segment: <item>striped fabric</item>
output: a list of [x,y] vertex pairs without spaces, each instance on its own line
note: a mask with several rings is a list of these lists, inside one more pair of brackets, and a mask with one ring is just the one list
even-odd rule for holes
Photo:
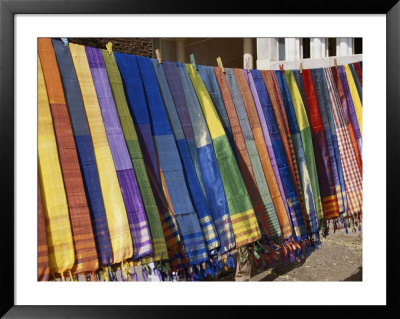
[[140,192],[150,229],[153,247],[153,255],[156,262],[164,259],[168,259],[167,247],[157,206],[146,170],[143,155],[139,143],[136,131],[129,110],[124,91],[121,77],[115,60],[113,55],[108,54],[107,50],[101,50],[112,92],[121,127],[128,150],[130,158],[134,168]]
[[333,175],[335,183],[340,214],[347,213],[347,203],[346,190],[344,181],[343,168],[338,145],[335,122],[332,115],[331,104],[325,79],[322,69],[312,69],[310,71],[312,76],[314,87],[316,91],[319,108],[324,128],[325,136],[327,141]]
[[236,247],[240,247],[260,239],[261,235],[251,202],[238,166],[230,145],[218,115],[201,77],[191,64],[187,64],[186,67],[200,104],[211,136],[224,187],[236,243]]
[[97,269],[99,265],[92,227],[89,209],[87,201],[72,129],[65,98],[60,75],[54,50],[52,44],[51,39],[45,38],[38,38],[38,49],[46,85],[58,148],[59,157],[65,188],[69,210],[69,214],[73,238],[75,253],[75,264],[72,270],[72,274],[87,272],[91,272]]
[[[291,234],[290,224],[286,214],[283,200],[279,190],[270,160],[254,102],[246,78],[241,69],[229,69],[225,69],[227,81],[230,91],[239,119],[242,124],[242,128],[246,140],[250,137],[252,143],[247,143],[254,148],[248,148],[251,162],[254,162],[253,169],[256,173],[256,179],[259,191],[263,200],[264,206],[263,211],[256,213],[270,239],[274,240],[281,237],[283,232],[286,237]],[[266,215],[266,221],[265,219],[262,215]],[[281,224],[283,231],[281,230]],[[287,230],[285,226],[288,226]]]
[[[274,71],[260,71],[271,100],[272,109],[274,114],[287,160],[287,162],[292,180],[299,200],[300,210],[297,206],[297,202],[289,198],[296,198],[293,194],[286,197],[290,199],[288,203],[291,208],[292,225],[295,236],[297,240],[301,240],[307,237],[307,233],[310,232],[309,227],[309,217],[304,206],[304,195],[294,147],[291,136],[291,133],[285,111],[283,95],[280,86],[277,75]],[[287,187],[285,189],[286,193],[289,194],[290,188],[289,189],[290,183],[284,178]],[[286,175],[282,174],[280,176],[287,176],[287,174],[284,170],[280,170]]]
[[[307,167],[311,182],[312,191],[317,218],[320,227],[323,226],[324,213],[321,198],[316,164],[310,127],[305,108],[298,88],[294,77],[292,71],[286,69],[285,74],[286,83],[288,87],[294,111],[296,117],[306,161]],[[314,222],[314,218],[311,218],[312,231],[316,232],[318,228],[318,224]]]
[[133,259],[136,260],[148,255],[152,255],[152,245],[150,232],[136,177],[134,172],[119,120],[105,66],[100,49],[95,48],[85,47],[86,53],[98,99],[111,152],[114,162],[117,175],[128,218],[133,246]]
[[74,265],[75,259],[73,242],[67,202],[57,148],[56,139],[53,127],[53,122],[43,74],[40,60],[38,57],[38,152],[39,172],[40,192],[42,199],[44,217],[45,219],[50,273],[60,273],[63,277],[63,273],[71,269]]
[[[338,178],[337,179],[338,183],[336,186],[335,184],[332,171],[330,154],[334,152],[331,144],[331,152],[329,150],[324,131],[324,127],[322,121],[315,89],[313,84],[310,70],[303,70],[301,84],[304,80],[304,89],[307,103],[305,103],[308,111],[312,135],[319,180],[323,202],[325,219],[339,218],[339,209],[336,192],[338,187],[340,189]],[[332,159],[336,168],[336,163],[334,157]]]
[[40,190],[39,179],[38,180],[38,203],[37,226],[37,232],[38,236],[37,245],[37,254],[38,262],[37,269],[38,281],[47,281],[49,277],[49,264],[48,247],[47,240],[45,219],[43,209],[41,194]]
[[69,48],[60,40],[52,40],[59,68],[70,118],[83,180],[87,197],[92,224],[95,242],[100,265],[109,265],[113,263],[113,258],[110,238],[101,190],[97,167],[95,159],[92,141],[90,135],[81,93]]
[[349,64],[349,68],[351,72],[354,82],[356,86],[359,97],[361,102],[361,107],[362,105],[362,86],[355,69],[354,64]]
[[200,161],[204,185],[209,206],[220,241],[220,246],[219,253],[224,254],[235,247],[235,239],[230,218],[228,205],[216,156],[211,141],[211,137],[198,100],[187,71],[185,65],[181,63],[176,63],[180,77],[186,101],[186,108],[177,108],[177,112],[180,118],[182,126],[185,127],[184,120],[187,119],[187,113],[189,114]]
[[[207,248],[210,254],[214,254],[219,245],[218,236],[214,226],[213,219],[210,212],[207,201],[201,187],[192,159],[178,115],[176,108],[186,107],[182,85],[179,76],[175,63],[165,62],[159,64],[157,60],[152,60],[153,66],[163,98],[164,103],[172,128],[183,166],[186,179],[191,196],[200,224]],[[193,144],[195,151],[198,159],[196,147]],[[193,130],[189,136],[193,137]],[[194,137],[190,140],[194,142]],[[187,130],[192,128],[185,127]],[[190,121],[190,117],[186,120]]]
[[113,253],[113,263],[120,263],[125,260],[132,257],[133,253],[132,239],[131,238],[128,219],[111,152],[108,142],[100,108],[86,55],[84,46],[70,43],[71,54],[81,90],[85,109],[90,131],[93,144],[96,161],[98,168],[100,182],[105,208]]
[[346,190],[350,215],[361,212],[362,208],[362,178],[357,164],[356,157],[354,153],[349,134],[348,133],[341,106],[340,101],[334,82],[333,76],[330,68],[323,69],[324,70],[331,102],[332,111],[336,127],[340,154],[342,161],[345,180]]
[[345,70],[343,66],[338,66],[338,70],[340,78],[346,97],[347,101],[347,105],[349,110],[351,121],[353,125],[357,139],[359,150],[362,157],[362,134],[357,117],[353,100],[347,79]]
[[356,134],[354,127],[352,123],[349,108],[347,102],[346,95],[340,78],[338,70],[336,67],[331,68],[331,69],[335,82],[338,92],[341,103],[342,108],[344,117],[348,130],[353,147],[361,174],[362,174],[362,159]]
[[195,211],[190,196],[178,150],[170,126],[161,95],[151,59],[143,57],[136,57],[146,95],[155,143],[161,170],[165,179],[165,183],[168,190],[171,201],[181,233],[186,253],[191,264],[198,264],[208,260],[208,256],[201,228]]
[[359,124],[359,128],[362,137],[363,132],[362,125],[363,121],[362,120],[362,106],[359,94],[358,93],[353,77],[348,64],[345,65],[340,67],[344,67],[345,73],[346,75],[349,88],[356,114],[357,119]]
[[359,81],[362,87],[362,71],[361,62],[357,62],[353,64],[354,66],[355,71],[357,75]]

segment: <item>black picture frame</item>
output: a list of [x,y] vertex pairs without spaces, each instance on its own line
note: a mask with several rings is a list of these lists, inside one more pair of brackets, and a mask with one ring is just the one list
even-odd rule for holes
[[[386,34],[387,51],[386,70],[387,91],[386,108],[387,113],[386,166],[387,188],[387,239],[387,262],[387,306],[369,307],[320,306],[312,310],[307,307],[292,306],[285,309],[284,316],[313,315],[323,316],[327,314],[341,317],[360,316],[361,311],[374,316],[378,314],[393,318],[399,311],[396,304],[398,298],[395,290],[399,280],[394,271],[398,238],[396,231],[398,216],[396,198],[397,189],[396,184],[399,176],[397,167],[400,159],[400,149],[398,139],[400,135],[400,98],[399,79],[400,66],[399,62],[400,52],[400,4],[398,0],[380,1],[369,0],[287,1],[266,1],[259,3],[247,0],[245,4],[207,0],[199,2],[182,1],[142,0],[129,1],[125,0],[46,0],[0,0],[0,151],[1,211],[2,229],[0,233],[2,245],[1,255],[2,259],[2,269],[0,277],[1,303],[0,315],[6,318],[117,318],[127,317],[144,318],[173,317],[182,316],[207,318],[211,316],[254,316],[247,307],[200,307],[182,306],[178,307],[166,306],[16,306],[14,302],[15,291],[14,284],[14,180],[15,172],[14,133],[14,14],[112,14],[127,13],[144,14],[148,13],[157,14],[221,14],[226,13],[311,14],[385,14],[387,23]],[[261,309],[265,316],[281,316],[283,308],[272,306],[265,312]],[[340,298],[351,298],[351,291],[344,291]],[[252,312],[261,307],[253,307]]]

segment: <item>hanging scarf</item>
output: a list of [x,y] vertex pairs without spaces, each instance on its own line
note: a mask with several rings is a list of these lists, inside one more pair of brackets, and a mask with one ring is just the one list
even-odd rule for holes
[[220,93],[219,87],[215,75],[214,71],[214,67],[208,66],[198,65],[198,71],[201,78],[208,91],[214,105],[218,114],[227,136],[232,148],[234,155],[237,160],[236,148],[233,147],[234,143],[233,135],[232,130],[222,97]]
[[355,70],[354,64],[349,64],[349,68],[351,72],[353,79],[357,89],[357,92],[359,96],[361,103],[361,107],[362,105],[362,86],[360,81]]
[[354,65],[354,68],[357,75],[357,77],[361,85],[362,88],[362,71],[361,62],[356,62],[352,65]]
[[361,101],[351,72],[348,65],[347,64],[343,66],[345,71],[346,76],[349,88],[356,114],[357,120],[359,124],[359,127],[361,135],[362,136],[362,107]]
[[[268,93],[260,72],[259,70],[251,70],[252,76],[263,114],[259,116],[260,118],[264,117],[269,134],[272,146],[274,151],[276,162],[282,182],[287,202],[291,203],[289,211],[290,215],[289,216],[293,229],[299,229],[298,223],[301,222],[301,227],[305,228],[299,200],[299,196],[295,187],[285,153],[284,147],[272,106],[271,100]],[[298,221],[296,216],[302,217]]]
[[250,135],[255,147],[254,151],[250,153],[250,158],[254,163],[254,156],[258,161],[259,166],[253,166],[253,170],[257,171],[256,176],[257,185],[265,206],[264,210],[257,215],[266,214],[268,220],[263,225],[270,239],[276,239],[282,236],[287,237],[291,235],[291,228],[286,213],[284,204],[273,170],[270,159],[261,128],[256,109],[245,75],[241,69],[225,69],[227,81],[236,110],[241,122],[246,121],[248,125],[242,127],[245,137]]
[[133,256],[133,249],[128,220],[111,152],[108,142],[100,108],[86,55],[84,46],[70,43],[70,48],[73,61],[82,94],[85,109],[93,144],[96,161],[98,168],[100,182],[105,208],[110,235],[113,254],[113,263],[120,263]]
[[38,57],[38,153],[39,171],[40,193],[42,197],[43,210],[46,226],[47,242],[50,273],[59,273],[64,279],[64,272],[69,271],[74,265],[75,258],[73,242],[67,202],[57,148],[56,139],[53,127],[53,122],[43,74],[40,60]]
[[[206,244],[208,252],[212,255],[219,246],[218,236],[216,232],[211,214],[205,197],[200,184],[184,134],[175,106],[176,104],[185,103],[184,99],[183,90],[176,67],[175,63],[165,62],[161,65],[157,60],[152,60],[153,66],[163,98],[164,103],[173,131],[176,142],[182,162],[188,186],[199,221]],[[171,79],[167,82],[166,74]]]
[[342,161],[344,174],[349,211],[350,216],[357,213],[360,213],[362,209],[362,178],[357,164],[356,157],[353,150],[351,142],[344,119],[339,97],[335,85],[331,69],[327,68],[324,71],[328,88],[334,120],[335,121],[339,147],[340,154]]
[[86,192],[92,224],[95,242],[100,265],[103,266],[112,264],[113,260],[110,238],[101,190],[97,167],[94,154],[93,146],[88,126],[80,89],[69,48],[60,40],[52,40],[59,68],[70,118],[83,180]]
[[134,168],[140,192],[150,229],[153,247],[154,260],[159,261],[168,258],[167,248],[157,206],[146,170],[142,152],[139,143],[136,131],[130,114],[125,95],[122,82],[114,56],[109,54],[107,50],[101,50],[112,92],[121,127],[128,150],[130,158]]
[[[323,202],[325,217],[326,219],[330,219],[339,217],[339,209],[336,191],[340,187],[339,182],[336,186],[334,181],[330,159],[330,154],[324,132],[324,127],[322,121],[315,90],[313,84],[310,70],[302,70],[302,84],[304,80],[304,85],[305,95],[307,103],[305,103],[308,111],[312,134],[314,148],[319,180]],[[331,153],[334,152],[332,148]],[[335,164],[336,169],[336,161]]]
[[187,71],[185,65],[181,63],[176,63],[186,101],[186,108],[182,107],[176,109],[183,127],[183,119],[187,119],[187,112],[190,118],[200,162],[205,190],[209,206],[220,241],[220,246],[219,253],[224,254],[235,247],[235,239],[232,228],[228,205],[216,156],[211,141],[211,137],[198,100]]
[[42,65],[54,126],[60,161],[68,204],[75,251],[75,264],[72,270],[73,275],[83,272],[91,272],[97,270],[99,264],[97,254],[91,222],[90,214],[79,164],[73,133],[66,103],[60,75],[54,50],[52,44],[51,39],[41,37],[38,41],[38,46],[39,54]]
[[207,260],[208,258],[204,240],[197,216],[191,201],[177,147],[169,123],[162,99],[151,59],[143,57],[136,57],[137,62],[144,87],[148,104],[148,109],[150,116],[158,158],[165,182],[182,236],[186,254],[189,258],[191,264],[198,264]]
[[338,71],[337,67],[332,67],[331,69],[335,82],[338,92],[342,108],[344,117],[348,130],[353,147],[361,174],[362,174],[362,159],[356,134],[354,127],[352,123],[349,108],[347,102],[346,96]]
[[41,194],[39,182],[38,178],[38,210],[37,219],[38,217],[37,225],[38,233],[37,231],[38,236],[37,243],[38,244],[37,251],[37,257],[38,263],[37,267],[38,281],[47,281],[49,277],[49,263],[48,248],[46,230],[45,219],[43,210]]
[[332,113],[328,90],[324,75],[323,70],[321,68],[310,70],[316,92],[320,113],[330,154],[331,166],[333,170],[333,176],[335,180],[339,209],[339,214],[347,213],[347,199],[342,164],[342,160],[340,156],[339,147],[337,139],[336,128]]
[[[296,240],[300,240],[305,239],[310,231],[309,228],[309,217],[304,206],[304,193],[303,195],[301,180],[294,147],[289,126],[285,112],[284,101],[280,85],[277,77],[275,71],[260,71],[271,100],[271,105],[279,131],[281,138],[281,140],[286,157],[286,162],[288,166],[294,187],[295,187],[300,204],[300,209],[297,208],[296,196],[290,194],[290,186],[288,181],[284,179],[287,185],[286,190],[289,206],[291,206],[291,215],[292,225]],[[287,168],[285,171],[285,165],[282,165],[282,176],[287,176]]]
[[359,150],[362,157],[362,134],[357,117],[354,104],[353,101],[348,83],[344,67],[340,65],[339,67],[338,65],[338,70],[341,82],[346,96],[348,109],[350,114],[351,121],[353,125],[357,139]]
[[205,86],[198,73],[191,64],[187,64],[186,67],[200,104],[212,139],[215,152],[226,196],[236,242],[236,247],[240,247],[258,240],[261,236],[256,217],[248,194],[230,145],[217,113]]
[[119,183],[127,214],[133,246],[133,259],[136,260],[153,253],[150,232],[136,178],[122,131],[104,63],[100,49],[95,48],[85,47],[87,57],[96,91],[105,128]]

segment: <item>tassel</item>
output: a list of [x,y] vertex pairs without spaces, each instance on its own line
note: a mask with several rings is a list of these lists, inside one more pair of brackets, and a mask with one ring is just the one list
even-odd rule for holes
[[61,277],[62,281],[65,281],[64,275],[61,271],[60,275],[61,273]]
[[158,277],[160,281],[163,281],[163,278],[160,271],[156,268],[153,269],[154,275],[155,273]]
[[74,281],[74,279],[71,273],[70,269],[68,269],[69,277],[70,277],[70,281]]
[[143,281],[147,281],[148,277],[148,274],[146,270],[143,266],[142,264],[142,275]]
[[123,273],[122,266],[119,267],[121,278],[122,281],[125,281],[124,274]]
[[235,268],[235,262],[233,256],[229,253],[227,260],[227,264],[228,268]]
[[140,281],[138,279],[138,276],[134,267],[133,268],[132,279],[136,281]]

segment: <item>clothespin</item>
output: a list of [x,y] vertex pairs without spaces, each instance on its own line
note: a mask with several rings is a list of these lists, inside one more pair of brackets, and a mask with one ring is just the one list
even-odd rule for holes
[[279,65],[280,70],[283,74],[284,72],[284,66],[282,63],[281,65]]
[[68,47],[68,39],[64,37],[62,37],[60,38],[66,47]]
[[112,56],[112,42],[108,42],[106,45],[106,48],[110,56],[111,54]]
[[300,65],[299,69],[300,73],[302,73],[303,65],[303,63],[300,63]]
[[224,74],[225,72],[224,66],[223,66],[221,57],[219,57],[215,60],[217,60],[217,63],[218,65],[221,69]]
[[334,62],[334,66],[337,67],[337,59],[335,57]]
[[191,55],[190,53],[190,61],[193,66],[197,72],[197,69],[198,71],[195,59],[193,52]]
[[155,52],[157,59],[160,65],[162,63],[161,54],[159,49],[156,49]]
[[249,66],[249,58],[247,55],[246,59],[246,63],[245,67],[248,73],[249,71],[250,73]]

